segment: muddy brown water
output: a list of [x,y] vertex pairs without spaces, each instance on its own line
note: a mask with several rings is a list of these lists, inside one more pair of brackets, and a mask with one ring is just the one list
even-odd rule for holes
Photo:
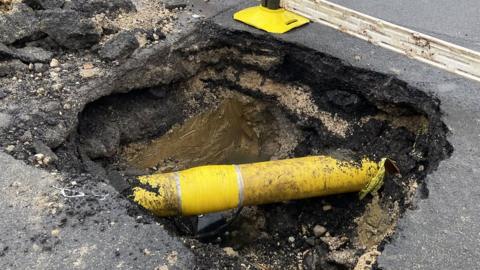
[[147,169],[154,168],[159,171],[164,172],[179,170],[201,165],[212,164],[237,164],[269,160],[279,152],[279,136],[278,132],[280,124],[265,103],[252,100],[242,100],[230,98],[222,102],[218,108],[199,114],[176,126],[169,130],[165,135],[146,142],[130,144],[125,146],[121,154],[126,159],[128,163],[139,169]]

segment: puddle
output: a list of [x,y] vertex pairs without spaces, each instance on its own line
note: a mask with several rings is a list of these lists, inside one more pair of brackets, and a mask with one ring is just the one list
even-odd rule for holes
[[[292,152],[297,143],[294,136],[281,136],[279,130],[291,129],[294,135],[295,124],[289,122],[280,112],[272,112],[266,104],[247,97],[238,95],[237,99],[229,98],[222,102],[216,109],[205,112],[191,118],[167,131],[165,135],[146,142],[130,144],[124,147],[121,154],[129,164],[139,169],[152,169],[156,171],[167,172],[189,168],[200,165],[215,164],[237,164],[270,160],[272,158],[285,158]],[[289,127],[280,127],[280,125],[289,125]],[[280,122],[278,118],[282,118]]]
[[[81,167],[93,175],[99,175],[112,184],[120,182],[128,188],[135,176],[149,173],[174,171],[200,165],[241,163],[315,155],[330,155],[343,159],[359,159],[367,157],[376,161],[386,156],[397,162],[402,175],[388,177],[377,196],[360,201],[357,194],[345,194],[245,208],[227,230],[206,241],[200,241],[186,229],[193,219],[150,217],[174,235],[179,236],[195,255],[199,269],[225,268],[278,269],[354,269],[356,265],[374,265],[374,258],[394,231],[398,220],[411,203],[417,186],[424,187],[424,179],[451,150],[446,139],[446,128],[442,122],[438,100],[390,76],[348,66],[336,59],[300,46],[238,33],[210,33],[191,37],[172,52],[177,58],[168,59],[166,65],[178,67],[179,75],[167,83],[103,97],[87,105],[81,113],[74,143],[60,149],[80,156],[81,165],[64,162],[65,167]],[[149,215],[132,203],[131,216]],[[152,68],[144,70],[151,77]]]

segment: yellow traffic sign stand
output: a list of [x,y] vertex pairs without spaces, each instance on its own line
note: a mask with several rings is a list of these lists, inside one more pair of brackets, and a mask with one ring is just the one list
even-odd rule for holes
[[280,0],[262,0],[262,4],[260,6],[250,7],[237,12],[234,15],[234,19],[254,27],[270,33],[275,33],[279,34],[287,32],[294,28],[299,27],[310,22],[309,19],[284,9],[280,7]]

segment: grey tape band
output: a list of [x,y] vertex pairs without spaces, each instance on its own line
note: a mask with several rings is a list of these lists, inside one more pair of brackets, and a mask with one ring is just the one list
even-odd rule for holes
[[239,187],[239,200],[238,207],[239,207],[243,206],[244,198],[244,182],[240,167],[238,165],[234,165],[235,171],[236,171],[238,187]]
[[175,181],[176,181],[177,197],[178,212],[181,216],[182,212],[182,206],[181,193],[180,180],[180,176],[178,172],[175,172],[174,175]]

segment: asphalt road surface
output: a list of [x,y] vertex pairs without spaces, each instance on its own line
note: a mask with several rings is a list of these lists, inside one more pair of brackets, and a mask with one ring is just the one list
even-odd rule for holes
[[[429,66],[318,24],[313,23],[278,37],[291,42],[296,42],[341,59],[351,65],[391,74],[425,91],[433,93],[441,100],[444,119],[451,131],[449,139],[454,148],[452,158],[442,161],[437,171],[427,177],[429,193],[428,199],[417,199],[415,210],[409,210],[401,220],[396,234],[379,258],[379,267],[386,269],[479,269],[478,257],[480,253],[480,212],[477,207],[480,196],[480,186],[478,182],[480,151],[478,144],[480,137],[480,84]],[[192,269],[193,255],[179,240],[154,225],[137,226],[135,218],[125,214],[120,210],[104,211],[99,218],[103,223],[88,223],[76,228],[70,226],[60,231],[51,230],[59,226],[44,216],[45,211],[53,211],[54,207],[45,203],[45,198],[56,191],[55,187],[58,177],[15,160],[4,153],[0,153],[0,185],[2,192],[0,199],[0,266],[4,269],[47,269],[55,265],[59,270],[75,267],[82,269],[148,269],[158,267],[165,269]],[[346,5],[365,13],[480,51],[479,21],[480,2],[471,0],[451,1],[444,0],[430,1],[415,1],[371,0],[355,1],[335,0],[340,4]],[[252,1],[195,1],[195,13],[209,17],[214,16],[214,21],[223,26],[250,31],[257,31],[231,20],[232,12],[240,6],[256,4]],[[9,116],[0,114],[0,130],[10,122]],[[103,190],[108,192],[112,187],[104,186]],[[62,242],[55,241],[60,234]],[[120,203],[112,199],[112,204]],[[45,248],[52,252],[44,253]]]

